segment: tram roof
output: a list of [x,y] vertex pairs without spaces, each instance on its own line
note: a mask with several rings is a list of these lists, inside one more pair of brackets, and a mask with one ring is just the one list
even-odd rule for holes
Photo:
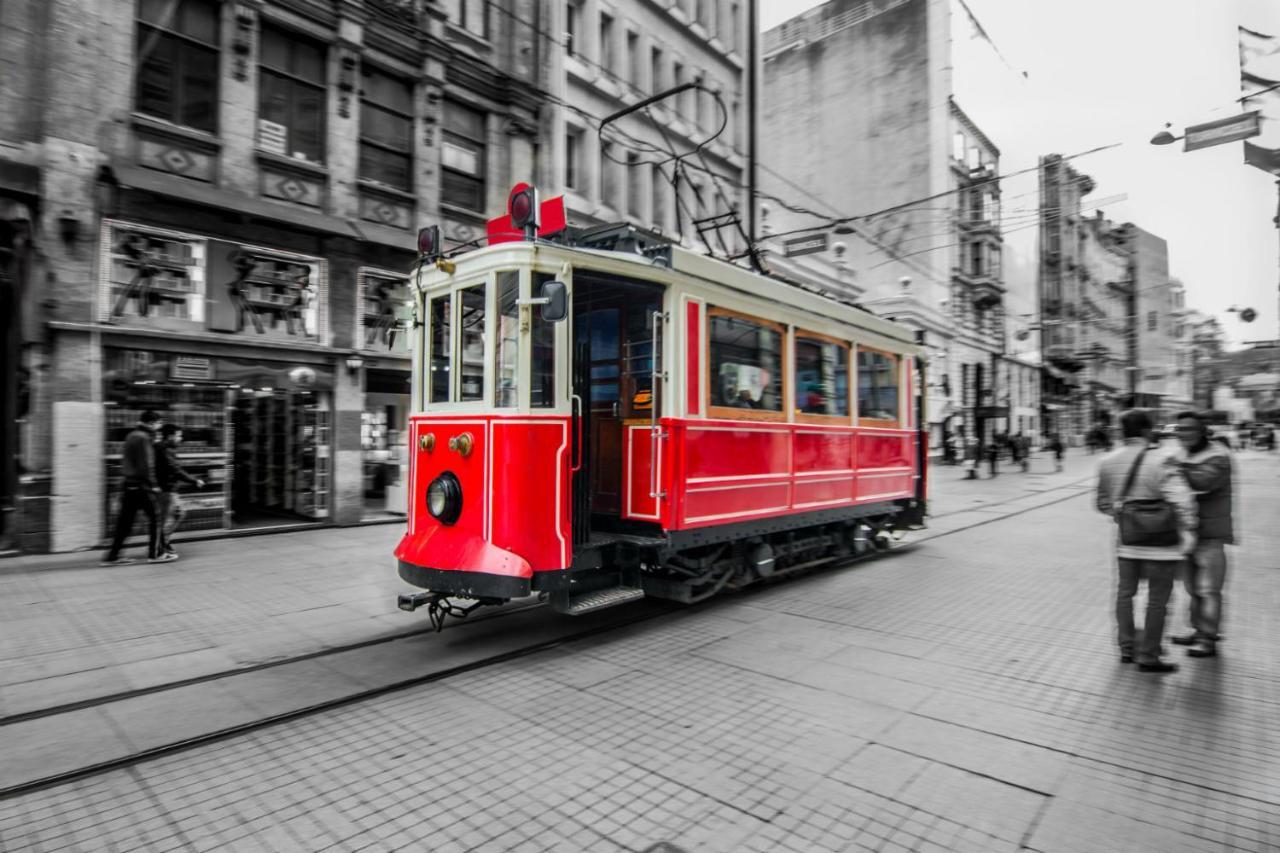
[[913,329],[881,317],[862,307],[807,288],[788,280],[764,275],[723,260],[670,244],[649,255],[571,245],[561,242],[541,240],[506,242],[469,251],[450,259],[458,268],[453,274],[427,269],[424,287],[472,270],[514,264],[572,262],[576,259],[589,259],[593,269],[678,285],[683,276],[731,288],[760,298],[778,301],[785,294],[791,298],[784,303],[797,310],[813,313],[855,326],[913,347],[919,346]]

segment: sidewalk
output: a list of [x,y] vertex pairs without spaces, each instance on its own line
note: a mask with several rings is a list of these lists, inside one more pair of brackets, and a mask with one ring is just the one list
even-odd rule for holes
[[[233,669],[397,634],[424,626],[426,619],[398,611],[395,597],[407,588],[397,575],[392,550],[402,534],[401,525],[387,524],[180,543],[181,559],[173,564],[100,567],[98,551],[17,558],[0,562],[0,717]],[[991,519],[1019,509],[1024,501],[1091,475],[1096,458],[1069,453],[1064,473],[1052,473],[1052,459],[1037,454],[1030,475],[1011,470],[992,480],[964,480],[962,467],[938,466],[931,471],[931,530],[913,539]]]
[[[1181,671],[1158,677],[1119,663],[1114,642],[1109,528],[1077,484],[1026,506],[1011,486],[1019,515],[933,536],[915,548],[844,570],[786,581],[538,654],[0,803],[0,838],[6,849],[463,851],[647,851],[664,841],[686,851],[952,853],[1183,853],[1280,850],[1280,673],[1275,666],[1280,617],[1275,605],[1280,567],[1280,459],[1275,454],[1240,455],[1240,546],[1232,550],[1222,657],[1196,662],[1171,649]],[[1170,631],[1184,629],[1185,595],[1178,590],[1171,606]]]

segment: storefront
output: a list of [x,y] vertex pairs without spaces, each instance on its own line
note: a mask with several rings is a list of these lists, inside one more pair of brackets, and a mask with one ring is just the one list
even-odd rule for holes
[[413,301],[406,277],[393,271],[362,267],[357,275],[361,308],[356,329],[364,370],[364,406],[361,416],[361,442],[363,477],[363,521],[405,517],[407,511],[407,426],[411,403],[410,357]]
[[329,518],[332,504],[332,408],[333,370],[327,366],[263,361],[152,350],[107,348],[104,353],[105,460],[106,502],[102,534],[110,535],[120,494],[120,456],[123,440],[148,408],[182,429],[182,442],[177,454],[183,468],[206,483],[202,489],[186,485],[181,488],[188,513],[179,531],[240,529],[315,523]]

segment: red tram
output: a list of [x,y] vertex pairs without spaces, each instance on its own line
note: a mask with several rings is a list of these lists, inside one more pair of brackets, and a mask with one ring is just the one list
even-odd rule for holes
[[413,279],[416,306],[407,529],[396,551],[401,578],[424,591],[400,596],[401,609],[429,606],[433,620],[540,592],[561,612],[580,613],[646,596],[692,603],[729,587],[887,545],[891,532],[923,523],[926,494],[922,347],[912,331],[855,306],[681,248],[625,225],[579,230],[539,223],[536,193],[522,186],[511,197],[515,215],[492,222],[490,245],[445,261],[438,249],[438,229],[424,229]]

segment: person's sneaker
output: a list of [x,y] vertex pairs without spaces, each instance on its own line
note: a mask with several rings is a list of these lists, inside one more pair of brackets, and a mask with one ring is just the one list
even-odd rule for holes
[[1120,662],[1123,664],[1129,664],[1133,663],[1134,659],[1132,653],[1128,652],[1122,652],[1120,656]]
[[174,561],[178,559],[178,555],[175,553],[169,552],[153,558],[149,558],[147,562],[150,563],[165,563]]
[[130,565],[136,562],[135,558],[124,557],[120,557],[114,560],[104,559],[100,562],[99,566],[115,566]]
[[1211,640],[1200,638],[1187,651],[1188,656],[1196,658],[1203,658],[1214,657],[1217,655],[1216,648],[1216,644]]
[[1201,639],[1201,634],[1194,633],[1178,636],[1171,636],[1170,639],[1173,644],[1183,646],[1191,646]]
[[176,558],[180,555],[172,548],[169,548],[165,550],[164,554],[171,555]]
[[1160,661],[1140,663],[1138,665],[1139,671],[1144,672],[1165,674],[1175,672],[1178,670],[1177,664]]

